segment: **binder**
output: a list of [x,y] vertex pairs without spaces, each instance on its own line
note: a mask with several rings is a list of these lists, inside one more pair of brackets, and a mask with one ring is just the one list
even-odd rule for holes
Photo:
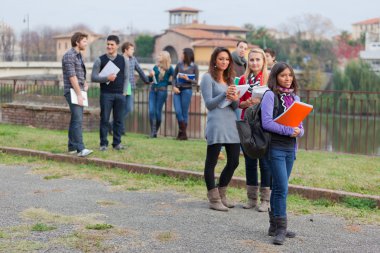
[[298,127],[299,125],[307,116],[313,109],[313,105],[312,105],[297,101],[295,101],[287,110],[280,115],[274,119],[274,121],[280,124],[291,127]]
[[177,76],[177,84],[182,84],[187,83],[186,79],[185,79],[181,77],[186,75],[190,80],[195,80],[195,74],[188,74],[182,73],[178,73]]

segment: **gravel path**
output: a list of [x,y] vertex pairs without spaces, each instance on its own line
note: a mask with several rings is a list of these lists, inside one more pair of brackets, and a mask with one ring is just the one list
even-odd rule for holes
[[[380,246],[380,227],[367,225],[350,226],[341,218],[319,215],[289,216],[290,228],[297,232],[298,236],[293,239],[288,239],[284,246],[275,246],[271,244],[271,238],[266,235],[268,223],[267,214],[243,209],[239,207],[232,209],[227,213],[209,210],[207,202],[174,192],[138,192],[134,191],[120,192],[111,191],[109,186],[90,180],[78,180],[64,179],[44,180],[43,176],[31,174],[31,168],[0,165],[0,232],[8,228],[28,224],[33,224],[37,222],[21,218],[20,213],[31,208],[43,208],[50,212],[73,216],[97,214],[99,220],[115,226],[120,232],[99,232],[106,240],[102,243],[107,246],[106,252],[379,252]],[[44,247],[35,252],[81,252],[81,249],[73,249],[67,246],[48,242],[56,238],[64,237],[78,230],[78,224],[57,224],[57,229],[46,232],[31,232],[23,240],[44,243]],[[0,252],[9,238],[2,238],[0,233]]]

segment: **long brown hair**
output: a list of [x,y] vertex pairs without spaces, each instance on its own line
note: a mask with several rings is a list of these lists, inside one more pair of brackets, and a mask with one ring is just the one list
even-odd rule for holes
[[217,70],[216,65],[216,60],[218,56],[221,52],[225,52],[228,54],[229,60],[229,64],[226,70],[223,71],[223,80],[227,82],[227,86],[233,84],[233,80],[235,76],[235,73],[233,69],[233,62],[232,57],[230,51],[226,48],[222,47],[218,47],[216,48],[215,48],[211,56],[209,65],[209,69],[208,71],[214,80],[217,80],[218,78]]
[[248,62],[246,70],[244,76],[245,74],[245,80],[248,80],[248,77],[251,72],[251,70],[249,67],[249,59],[251,54],[256,53],[257,53],[261,55],[263,60],[263,66],[261,70],[262,74],[262,80],[260,81],[262,85],[265,84],[267,84],[268,78],[267,61],[265,54],[263,50],[259,48],[255,48],[251,50],[250,51],[248,55]]
[[277,80],[277,76],[286,69],[289,69],[293,77],[292,83],[290,88],[295,90],[293,92],[295,95],[299,87],[298,86],[297,81],[295,76],[293,68],[291,66],[284,62],[279,62],[275,63],[270,73],[268,83],[268,88],[274,92],[275,93],[279,93],[279,86]]

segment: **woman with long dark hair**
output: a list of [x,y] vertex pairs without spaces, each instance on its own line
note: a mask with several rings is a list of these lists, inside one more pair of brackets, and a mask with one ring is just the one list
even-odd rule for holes
[[[239,95],[233,82],[233,79],[235,75],[232,66],[232,58],[228,49],[221,47],[217,47],[213,52],[211,56],[208,72],[203,75],[201,83],[201,90],[205,105],[208,110],[206,128],[207,150],[204,173],[204,176],[208,192],[207,194],[210,204],[210,208],[219,211],[228,211],[228,209],[235,206],[228,202],[226,196],[227,187],[239,163],[240,143],[235,121],[236,117],[234,111],[238,106]],[[227,163],[220,176],[218,185],[215,184],[215,175],[214,171],[217,163],[220,150],[223,145],[225,147],[227,155]],[[229,102],[225,103],[226,98]]]
[[[265,130],[271,133],[271,139],[269,151],[271,173],[272,177],[272,190],[270,200],[269,220],[270,224],[268,235],[275,236],[273,243],[279,245],[283,244],[286,237],[290,238],[295,237],[295,233],[287,231],[287,218],[286,205],[288,190],[288,182],[292,169],[295,158],[297,147],[297,137],[303,136],[304,132],[302,123],[297,127],[291,127],[282,125],[275,122],[274,118],[282,113],[286,110],[296,101],[300,101],[300,97],[296,95],[298,87],[296,78],[293,70],[291,66],[282,62],[278,62],[273,67],[269,76],[268,85],[270,91],[265,93],[263,97],[261,106],[262,120],[262,125]],[[279,106],[277,115],[273,115],[274,101],[276,95],[279,101]]]
[[198,80],[199,74],[198,66],[194,62],[194,54],[193,50],[189,48],[186,48],[183,50],[182,61],[177,64],[174,71],[173,88],[174,95],[173,96],[173,102],[179,127],[179,131],[177,137],[178,140],[187,140],[187,130],[189,110],[192,94],[192,86],[198,84]]

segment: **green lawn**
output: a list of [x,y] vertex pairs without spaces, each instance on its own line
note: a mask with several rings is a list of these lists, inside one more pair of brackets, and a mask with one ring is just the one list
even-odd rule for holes
[[[380,195],[380,157],[376,157],[335,153],[331,152],[309,151],[299,150],[291,177],[290,183],[299,185],[324,188],[375,195]],[[151,139],[144,135],[129,133],[121,141],[128,149],[121,151],[109,150],[105,152],[98,151],[99,143],[99,132],[86,132],[83,137],[87,148],[94,149],[94,154],[90,156],[116,161],[153,165],[171,168],[195,171],[203,171],[206,148],[206,142],[202,140],[177,141],[172,138],[160,137],[156,139]],[[67,131],[59,131],[12,125],[0,124],[0,146],[17,147],[59,153],[65,153],[67,149]],[[244,157],[241,157],[239,166],[234,175],[245,177]],[[226,161],[219,161],[216,172],[220,172]],[[108,139],[112,142],[111,137]]]

